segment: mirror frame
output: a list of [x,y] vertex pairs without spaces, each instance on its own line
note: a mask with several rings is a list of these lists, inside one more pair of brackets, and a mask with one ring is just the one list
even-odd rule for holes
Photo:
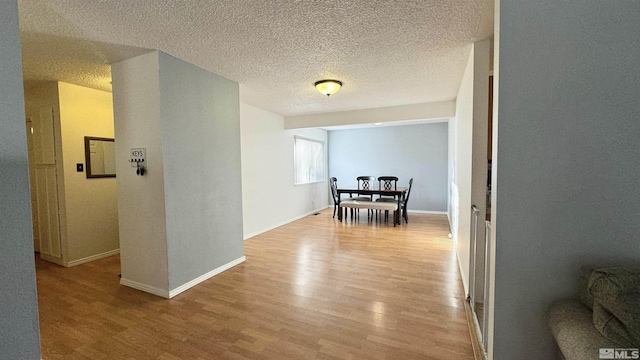
[[94,140],[112,142],[116,141],[112,138],[104,138],[100,137],[84,136],[85,158],[85,166],[86,178],[103,178],[116,177],[116,174],[92,174],[91,171],[90,146],[90,141]]

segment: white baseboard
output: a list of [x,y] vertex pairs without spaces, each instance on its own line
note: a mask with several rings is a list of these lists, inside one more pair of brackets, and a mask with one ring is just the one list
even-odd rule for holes
[[40,258],[46,261],[54,263],[61,266],[65,266],[65,263],[61,257],[56,257],[42,253],[41,251],[40,254]]
[[123,278],[120,279],[120,284],[129,287],[165,298],[169,299],[187,290],[208,279],[245,261],[247,257],[243,256],[242,257],[232,261],[213,270],[170,291],[165,290],[130,280]]
[[114,255],[118,254],[120,253],[120,249],[117,249],[94,255],[76,260],[70,261],[66,263],[65,264],[66,267],[71,267],[75,266],[96,260]]
[[197,285],[202,282],[207,280],[212,277],[229,269],[245,261],[247,257],[243,256],[239,258],[221,266],[211,271],[176,288],[168,292],[168,298],[172,298],[177,295]]
[[123,278],[120,279],[120,284],[125,286],[149,293],[165,298],[169,299],[169,292],[165,290],[154,287]]
[[466,299],[469,294],[468,279],[468,274],[464,274],[462,263],[460,259],[459,253],[457,248],[455,249],[456,261],[458,264],[459,273],[463,284],[463,288],[465,299]]
[[408,213],[413,213],[428,214],[448,215],[447,211],[433,211],[415,210],[408,210]]
[[246,240],[253,237],[263,233],[274,229],[287,224],[305,217],[316,213],[324,210],[327,208],[331,208],[334,206],[332,205],[328,205],[328,206],[317,209],[295,217],[285,221],[276,224],[267,228],[254,232],[251,233],[244,236],[244,240]]

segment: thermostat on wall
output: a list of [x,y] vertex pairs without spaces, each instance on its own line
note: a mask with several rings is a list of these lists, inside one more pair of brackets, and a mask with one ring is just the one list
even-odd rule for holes
[[132,167],[137,167],[139,163],[144,163],[146,158],[146,149],[144,148],[131,148],[130,151],[131,151],[130,155],[130,162]]

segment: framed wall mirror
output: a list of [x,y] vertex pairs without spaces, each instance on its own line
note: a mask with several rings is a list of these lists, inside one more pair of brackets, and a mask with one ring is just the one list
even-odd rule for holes
[[96,178],[115,177],[115,143],[113,138],[107,138],[84,136],[85,150],[85,156],[86,178]]

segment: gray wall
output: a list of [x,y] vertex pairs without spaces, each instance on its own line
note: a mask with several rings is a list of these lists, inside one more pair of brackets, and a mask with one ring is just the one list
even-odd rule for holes
[[390,175],[399,177],[399,186],[408,186],[409,178],[414,178],[409,205],[410,210],[447,212],[448,170],[448,126],[446,122],[439,123],[382,127],[359,129],[330,131],[328,144],[329,154],[329,176],[337,177],[339,186],[356,185],[356,177],[362,175],[379,176]]
[[164,182],[169,268],[169,291],[225,264],[243,257],[242,196],[240,141],[239,86],[234,82],[160,52],[160,99],[163,136]]
[[21,61],[20,42],[18,32],[18,11],[16,1],[0,1],[0,76],[0,174],[0,268],[2,278],[0,296],[0,357],[8,359],[40,359],[38,315],[31,218],[29,184]]
[[497,154],[497,187],[495,289],[495,359],[555,359],[555,347],[544,318],[548,305],[555,300],[574,296],[579,267],[586,264],[599,265],[640,264],[640,131],[639,70],[640,48],[637,44],[640,1],[543,1],[513,0],[500,3],[499,42],[499,92]]
[[[121,284],[162,296],[169,297],[184,290],[181,286],[234,261],[243,259],[242,201],[240,143],[239,90],[238,84],[159,51],[156,51],[112,65],[114,113],[115,117],[118,194],[122,273]],[[136,176],[135,171],[126,160],[129,156],[129,149],[139,147],[146,148],[146,176]]]

